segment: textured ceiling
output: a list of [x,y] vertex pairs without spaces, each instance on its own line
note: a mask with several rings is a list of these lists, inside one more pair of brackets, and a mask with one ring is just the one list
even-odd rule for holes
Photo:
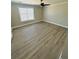
[[[31,4],[40,4],[40,0],[11,0],[14,2],[22,3]],[[67,0],[43,0],[45,3],[56,4],[56,3],[67,2]]]

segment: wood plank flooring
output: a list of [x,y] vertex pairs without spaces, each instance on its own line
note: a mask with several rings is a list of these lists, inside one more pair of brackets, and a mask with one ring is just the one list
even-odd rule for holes
[[19,28],[18,28],[14,30],[13,31],[13,39],[11,45],[12,43],[11,48],[12,51],[11,56],[12,54],[11,58],[14,59],[58,59],[60,54],[63,50],[64,46],[67,41],[67,29],[54,25],[44,22],[40,22],[32,25],[26,26]]

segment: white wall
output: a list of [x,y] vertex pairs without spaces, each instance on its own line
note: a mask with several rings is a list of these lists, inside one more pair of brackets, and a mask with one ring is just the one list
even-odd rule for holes
[[[43,9],[40,6],[31,6],[31,5],[21,4],[19,3],[17,4],[17,3],[12,3],[12,5],[11,5],[11,25],[13,28],[14,26],[22,25],[23,24],[31,23],[32,22],[38,21],[44,19],[45,21],[49,21],[49,22],[55,23],[59,25],[66,27],[68,26],[68,6],[67,5],[69,4],[66,2],[65,3],[62,2],[62,3],[53,4],[51,3],[51,5],[47,7],[44,7]],[[18,7],[33,7],[34,8],[34,12],[35,12],[35,20],[29,21],[28,22],[22,22],[20,21],[19,11],[18,11]],[[44,15],[44,18],[43,18]],[[43,10],[43,9],[45,9]]]
[[64,27],[67,27],[68,25],[68,5],[67,7],[68,3],[66,2],[61,2],[63,3],[58,3],[53,5],[53,4],[49,6],[44,8],[44,20],[47,21],[54,23],[55,23]]
[[[42,18],[43,13],[42,15],[43,12],[41,7],[39,6],[33,6],[24,4],[16,3],[10,3],[12,4],[11,7],[11,26],[13,27],[25,24],[30,23],[32,23],[43,19]],[[31,21],[21,22],[19,12],[18,7],[33,7],[34,9],[34,11],[35,19]]]

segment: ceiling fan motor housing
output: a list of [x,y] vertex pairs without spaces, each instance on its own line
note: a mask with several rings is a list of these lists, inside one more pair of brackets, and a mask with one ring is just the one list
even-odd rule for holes
[[41,3],[41,6],[45,6],[44,3]]

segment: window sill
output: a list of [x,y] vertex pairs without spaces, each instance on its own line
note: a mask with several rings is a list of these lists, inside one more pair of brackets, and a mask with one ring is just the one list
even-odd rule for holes
[[30,19],[32,20],[21,21],[22,22],[26,22],[33,21],[35,19]]

